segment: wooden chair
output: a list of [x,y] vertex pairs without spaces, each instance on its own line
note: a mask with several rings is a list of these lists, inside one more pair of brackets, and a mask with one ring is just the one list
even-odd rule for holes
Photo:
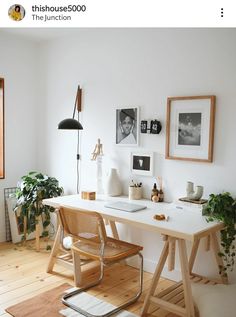
[[[62,301],[65,305],[86,316],[93,317],[106,317],[117,312],[138,300],[142,292],[143,280],[143,258],[140,252],[143,248],[140,246],[136,245],[109,237],[107,237],[104,223],[100,213],[70,208],[64,206],[59,209],[60,220],[66,234],[73,237],[77,237],[77,241],[72,246],[72,253],[74,261],[74,269],[75,285],[79,281],[78,270],[80,273],[80,257],[83,256],[100,262],[100,275],[98,280],[72,292],[63,296]],[[104,266],[109,265],[133,256],[138,255],[140,259],[140,275],[139,288],[136,294],[128,301],[108,312],[102,315],[94,315],[71,303],[71,297],[80,293],[98,284],[102,281],[104,273]]]

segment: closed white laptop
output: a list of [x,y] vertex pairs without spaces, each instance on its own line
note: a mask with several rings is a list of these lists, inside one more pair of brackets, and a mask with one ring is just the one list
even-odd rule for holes
[[135,212],[147,208],[146,206],[142,205],[135,204],[126,202],[118,201],[114,202],[108,202],[104,205],[105,207],[120,210],[130,212]]

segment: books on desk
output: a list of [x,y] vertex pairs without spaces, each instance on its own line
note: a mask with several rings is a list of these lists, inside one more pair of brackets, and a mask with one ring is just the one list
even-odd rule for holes
[[148,208],[146,206],[142,205],[135,204],[127,202],[117,201],[115,202],[108,202],[104,205],[105,207],[115,209],[124,211],[129,212],[134,212]]

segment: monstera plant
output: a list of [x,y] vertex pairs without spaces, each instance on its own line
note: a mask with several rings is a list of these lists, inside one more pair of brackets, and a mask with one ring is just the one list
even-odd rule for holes
[[218,194],[211,194],[208,201],[203,208],[203,215],[207,216],[207,221],[212,221],[216,220],[221,221],[225,224],[225,228],[221,232],[221,251],[218,255],[223,259],[224,263],[224,267],[219,268],[221,274],[225,274],[229,270],[233,270],[235,263],[235,254],[236,256],[235,243],[236,231],[235,227],[236,219],[236,201],[229,192],[226,192]]
[[[18,217],[21,223],[26,225],[25,234],[28,234],[35,231],[36,225],[39,221],[42,221],[43,231],[41,235],[45,237],[49,235],[49,231],[48,228],[51,223],[51,219],[50,214],[54,212],[54,208],[49,206],[43,205],[42,200],[48,198],[59,196],[63,193],[63,188],[59,186],[58,180],[54,177],[50,177],[39,172],[29,172],[28,175],[23,176],[19,185],[16,192],[17,203],[16,208],[19,212]],[[26,235],[24,235],[22,239],[26,239]],[[17,208],[20,206],[22,208]]]

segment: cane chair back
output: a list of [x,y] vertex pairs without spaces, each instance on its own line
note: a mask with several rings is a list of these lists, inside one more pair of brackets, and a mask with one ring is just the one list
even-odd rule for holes
[[[107,317],[117,312],[135,302],[140,296],[142,291],[143,277],[143,258],[140,252],[143,248],[141,246],[132,244],[127,242],[108,237],[107,237],[104,223],[100,214],[96,212],[92,212],[78,209],[69,208],[65,206],[62,206],[59,211],[61,224],[65,233],[77,239],[76,240],[71,247],[74,261],[74,269],[75,285],[78,286],[80,281],[78,274],[80,263],[80,258],[84,256],[100,262],[100,274],[99,279],[83,287],[63,296],[62,301],[65,305],[85,316],[90,317]],[[122,260],[135,255],[139,256],[140,260],[139,275],[139,287],[135,295],[127,301],[102,315],[95,315],[83,309],[78,305],[73,304],[70,299],[74,296],[89,289],[94,286],[99,284],[102,280],[104,275],[104,266],[116,263],[118,261]]]
[[98,213],[64,207],[61,207],[59,210],[60,221],[65,234],[71,236],[77,240],[98,243],[105,242],[107,239],[105,228],[102,217]]
[[95,260],[102,260],[104,263],[107,262],[119,261],[135,254],[142,250],[141,246],[136,245],[123,241],[107,237],[104,223],[102,218],[100,214],[96,212],[92,212],[88,211],[69,208],[65,207],[61,207],[59,211],[60,217],[65,233],[73,237],[77,240],[72,246],[72,250],[84,256],[89,257]]

